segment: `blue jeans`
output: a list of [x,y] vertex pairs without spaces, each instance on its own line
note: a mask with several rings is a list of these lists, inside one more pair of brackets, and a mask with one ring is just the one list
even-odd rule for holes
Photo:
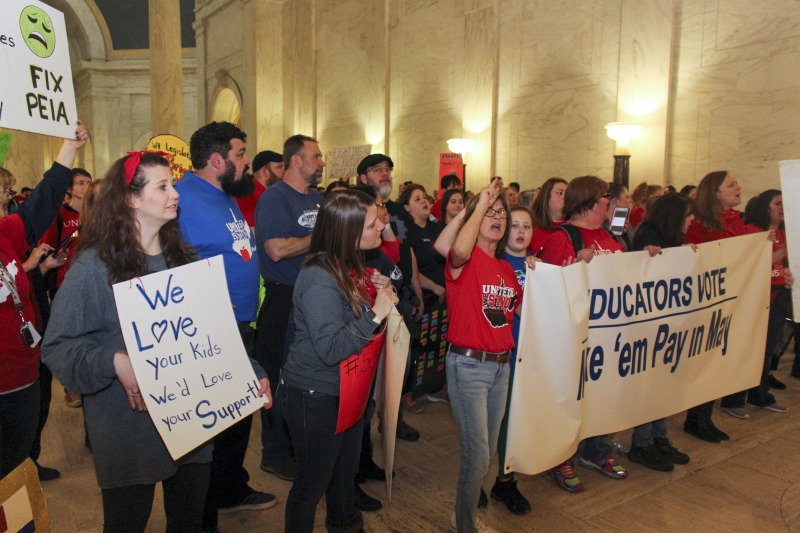
[[634,446],[642,447],[646,447],[652,444],[654,437],[665,438],[667,437],[667,427],[666,418],[662,418],[654,421],[637,426],[633,429],[632,442]]
[[285,532],[290,533],[309,533],[313,532],[316,507],[323,494],[326,496],[326,526],[329,532],[359,532],[364,524],[360,513],[355,507],[355,478],[358,468],[363,426],[363,417],[352,427],[339,434],[335,434],[338,417],[339,397],[303,390],[281,383],[278,389],[284,416],[288,424],[297,465],[297,473],[287,499],[285,513]]
[[481,485],[488,470],[490,460],[496,451],[499,433],[506,405],[509,379],[509,365],[505,363],[483,362],[448,351],[446,363],[446,372],[449,395],[454,417],[460,433],[461,456],[455,508],[458,531],[470,533],[477,531],[474,526]]

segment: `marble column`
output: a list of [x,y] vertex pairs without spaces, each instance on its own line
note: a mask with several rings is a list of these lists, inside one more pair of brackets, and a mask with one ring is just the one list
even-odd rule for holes
[[149,0],[149,16],[151,103],[151,125],[153,135],[164,134],[173,134],[182,138],[184,134],[183,129],[184,124],[183,111],[181,30],[180,21],[180,7],[179,0]]

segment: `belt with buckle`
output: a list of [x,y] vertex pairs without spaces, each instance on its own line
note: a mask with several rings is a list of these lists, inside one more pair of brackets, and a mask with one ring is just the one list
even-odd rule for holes
[[484,362],[508,363],[510,359],[510,351],[506,351],[497,353],[484,351],[461,347],[451,344],[449,350],[453,353],[475,359]]

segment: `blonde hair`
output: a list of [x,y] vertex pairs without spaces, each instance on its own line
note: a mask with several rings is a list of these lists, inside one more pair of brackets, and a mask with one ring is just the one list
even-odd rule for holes
[[8,214],[7,211],[8,199],[6,197],[4,190],[6,187],[15,186],[16,180],[12,173],[3,167],[0,167],[0,191],[3,195],[0,201],[0,218],[4,217]]

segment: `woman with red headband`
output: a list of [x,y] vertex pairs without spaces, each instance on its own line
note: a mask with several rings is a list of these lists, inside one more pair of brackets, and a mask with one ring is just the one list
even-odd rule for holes
[[[76,258],[55,299],[42,351],[43,360],[66,388],[84,394],[85,421],[93,452],[96,474],[102,495],[105,532],[144,532],[150,514],[156,483],[162,482],[168,532],[201,531],[204,504],[210,475],[211,444],[203,445],[176,461],[172,459],[148,413],[127,353],[116,311],[112,284],[189,263],[197,258],[196,251],[181,240],[177,216],[179,195],[173,187],[173,178],[168,162],[160,152],[134,152],[116,161],[106,175],[102,195],[84,226],[77,245]],[[267,386],[261,370],[261,394]]]

